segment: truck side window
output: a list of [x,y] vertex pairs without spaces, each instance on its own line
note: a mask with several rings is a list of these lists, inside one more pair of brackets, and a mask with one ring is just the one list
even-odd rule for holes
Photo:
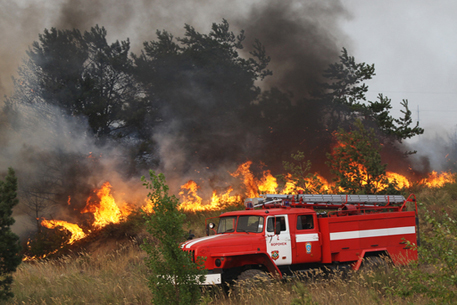
[[281,231],[286,231],[286,223],[285,218],[284,216],[280,216],[278,217],[272,217],[268,218],[267,225],[267,232],[274,232],[275,228],[275,223],[276,221],[276,226],[279,226],[281,229]]
[[297,230],[300,230],[313,229],[314,227],[313,215],[299,215],[297,219]]

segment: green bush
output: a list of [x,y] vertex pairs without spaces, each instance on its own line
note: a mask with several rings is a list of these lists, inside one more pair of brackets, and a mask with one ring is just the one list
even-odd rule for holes
[[152,235],[155,241],[150,241],[146,240],[142,247],[148,254],[146,263],[152,273],[149,279],[149,286],[153,295],[153,304],[196,304],[200,301],[201,293],[199,285],[204,279],[204,275],[206,270],[202,268],[203,261],[193,262],[191,256],[186,252],[182,250],[179,243],[185,240],[186,233],[183,229],[185,215],[178,210],[179,202],[175,196],[169,196],[165,178],[163,174],[156,175],[153,171],[150,171],[150,181],[146,181],[143,175],[142,180],[147,188],[151,190],[148,197],[154,205],[153,212],[149,215],[145,215],[147,231]]
[[454,303],[457,298],[457,221],[444,212],[439,221],[433,216],[428,211],[424,211],[424,216],[426,223],[421,225],[426,229],[421,236],[421,247],[408,243],[408,245],[418,250],[419,260],[406,267],[393,268],[394,275],[398,280],[397,284],[389,288],[391,293],[405,297],[413,296],[419,294],[428,297],[431,303],[450,304]]

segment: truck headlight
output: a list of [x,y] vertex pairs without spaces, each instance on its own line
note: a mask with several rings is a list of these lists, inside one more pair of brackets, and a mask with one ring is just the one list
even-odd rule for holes
[[218,267],[220,267],[222,263],[220,259],[219,258],[215,260],[215,265]]

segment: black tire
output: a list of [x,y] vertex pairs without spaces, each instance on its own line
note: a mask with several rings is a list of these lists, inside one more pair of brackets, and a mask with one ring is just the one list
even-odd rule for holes
[[243,287],[248,288],[252,288],[252,287],[264,284],[271,282],[271,278],[269,274],[266,272],[259,269],[249,269],[247,270],[242,272],[237,278],[237,284]]
[[380,271],[382,270],[387,272],[390,268],[391,264],[390,258],[388,256],[382,255],[384,256],[378,256],[368,257],[364,259],[362,267],[363,269]]

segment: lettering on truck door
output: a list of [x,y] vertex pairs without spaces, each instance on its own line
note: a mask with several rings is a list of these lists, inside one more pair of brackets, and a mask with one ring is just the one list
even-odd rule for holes
[[[265,232],[266,244],[267,251],[276,265],[288,265],[292,264],[292,258],[291,239],[287,215],[281,215],[279,216],[271,216],[267,217],[267,227]],[[279,234],[275,234],[275,230],[280,230]]]

